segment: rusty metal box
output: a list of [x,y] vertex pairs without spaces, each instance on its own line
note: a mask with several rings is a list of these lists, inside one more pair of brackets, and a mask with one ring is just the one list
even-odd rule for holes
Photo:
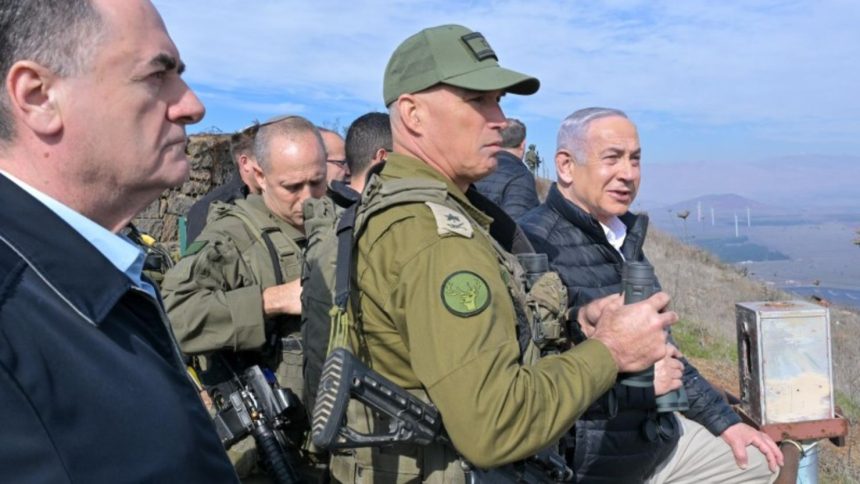
[[831,361],[830,316],[827,308],[803,301],[782,302],[745,302],[736,304],[736,312],[741,400],[748,405],[750,416],[761,425],[834,418],[834,390]]

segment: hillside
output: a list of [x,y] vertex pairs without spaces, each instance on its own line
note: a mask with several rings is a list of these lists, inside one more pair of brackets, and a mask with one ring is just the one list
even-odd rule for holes
[[[679,313],[681,320],[674,330],[684,352],[705,376],[733,394],[738,395],[735,311],[735,302],[792,299],[789,295],[747,278],[743,270],[719,262],[717,258],[699,249],[683,244],[664,233],[651,228],[645,246],[646,254],[653,263],[664,290],[672,296],[672,307]],[[860,482],[860,441],[853,426],[860,414],[860,346],[860,314],[837,307],[830,307],[834,381],[837,391],[837,402],[852,422],[848,444],[840,449],[826,442],[822,447],[821,460],[822,482]]]

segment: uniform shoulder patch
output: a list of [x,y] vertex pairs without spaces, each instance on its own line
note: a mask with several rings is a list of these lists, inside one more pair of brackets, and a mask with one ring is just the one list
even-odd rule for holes
[[491,297],[487,283],[478,275],[469,271],[459,271],[451,274],[444,280],[441,290],[441,296],[444,306],[452,313],[458,316],[469,317],[480,313],[488,307]]
[[431,209],[436,221],[438,235],[453,234],[460,235],[467,238],[471,238],[473,234],[473,228],[467,217],[463,214],[444,205],[428,201],[424,203]]
[[187,247],[183,256],[183,257],[187,256],[191,256],[195,254],[201,250],[208,242],[208,240],[197,240]]

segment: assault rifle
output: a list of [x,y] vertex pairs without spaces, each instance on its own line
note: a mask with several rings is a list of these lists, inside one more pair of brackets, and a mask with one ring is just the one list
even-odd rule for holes
[[252,366],[247,369],[243,375],[207,388],[218,411],[213,419],[220,439],[226,450],[247,436],[252,435],[264,463],[272,478],[279,484],[290,484],[302,482],[291,463],[291,456],[285,449],[290,448],[282,432],[294,422],[290,415],[299,407],[298,398],[288,389],[279,387],[273,375],[267,369],[268,379],[259,366]]
[[[353,354],[342,348],[337,348],[328,357],[323,368],[312,419],[312,438],[315,445],[328,450],[362,447],[377,447],[400,443],[423,445],[438,441],[453,447],[444,430],[438,409],[414,396],[359,361]],[[573,471],[566,466],[562,457],[550,450],[545,450],[525,460],[490,470],[468,469],[467,474],[470,483],[544,483],[567,482],[573,479]],[[388,429],[372,434],[364,434],[349,428],[346,422],[347,408],[352,397],[361,402],[376,412],[387,417],[389,421]]]

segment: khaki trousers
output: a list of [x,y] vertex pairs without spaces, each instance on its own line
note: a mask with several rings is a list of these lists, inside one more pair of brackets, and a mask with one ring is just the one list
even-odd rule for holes
[[730,447],[722,438],[713,436],[709,431],[699,424],[676,413],[682,432],[678,445],[668,459],[657,469],[652,477],[645,482],[652,484],[767,483],[772,483],[778,475],[770,472],[764,455],[754,446],[747,447],[748,457],[747,469],[740,469],[735,460]]

